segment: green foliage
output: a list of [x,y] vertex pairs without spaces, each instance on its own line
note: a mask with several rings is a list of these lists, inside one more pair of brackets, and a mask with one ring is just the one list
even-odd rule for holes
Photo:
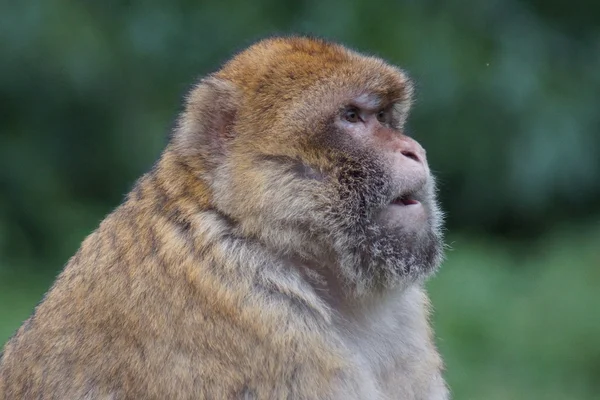
[[525,246],[520,242],[493,242],[487,239],[460,236],[452,238],[453,249],[438,276],[429,284],[435,309],[434,319],[439,347],[446,360],[447,376],[457,399],[524,400],[538,399],[551,400],[596,399],[600,388],[600,330],[598,284],[600,280],[600,253],[597,248],[600,241],[600,224],[596,224],[593,229],[570,230],[564,227],[542,237],[536,243]]

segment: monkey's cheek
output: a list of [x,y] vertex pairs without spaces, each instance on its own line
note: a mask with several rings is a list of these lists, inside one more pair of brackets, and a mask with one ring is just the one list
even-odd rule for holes
[[428,213],[425,207],[422,203],[419,202],[415,204],[405,205],[400,205],[392,204],[383,209],[379,216],[379,221],[383,224],[392,228],[401,228],[406,231],[420,232],[428,228]]

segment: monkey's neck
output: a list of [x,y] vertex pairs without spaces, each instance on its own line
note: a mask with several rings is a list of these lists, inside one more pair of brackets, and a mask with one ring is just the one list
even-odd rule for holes
[[390,302],[400,299],[406,291],[413,287],[420,287],[419,283],[412,282],[390,288],[382,288],[359,291],[347,283],[335,273],[334,261],[329,261],[325,263],[301,260],[293,257],[290,262],[299,271],[315,293],[333,312],[333,319],[342,325],[358,323],[360,324],[367,323],[369,318],[383,310]]

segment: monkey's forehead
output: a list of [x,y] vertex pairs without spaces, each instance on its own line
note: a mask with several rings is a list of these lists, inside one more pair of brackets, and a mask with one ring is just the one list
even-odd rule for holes
[[286,38],[273,38],[261,41],[234,57],[215,75],[233,83],[250,97],[270,95],[282,100],[296,97],[309,88],[317,86],[324,90],[342,92],[350,96],[370,93],[385,98],[391,98],[395,101],[408,99],[412,92],[412,85],[407,75],[399,69],[378,58],[364,55],[337,44],[318,39],[303,37],[288,37]]

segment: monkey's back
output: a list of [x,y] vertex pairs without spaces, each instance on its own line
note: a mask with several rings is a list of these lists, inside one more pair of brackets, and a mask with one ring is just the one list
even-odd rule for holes
[[[335,338],[326,344],[319,325],[323,323],[300,297],[281,295],[274,280],[271,287],[256,265],[242,263],[262,250],[239,245],[218,215],[181,201],[175,203],[160,188],[160,177],[149,175],[141,180],[127,202],[110,215],[84,242],[35,311],[7,344],[0,366],[0,399],[57,398],[171,399],[188,398],[280,398],[296,392],[299,398],[324,397],[333,378],[337,380],[345,362],[335,350]],[[230,255],[239,254],[238,261]]]

